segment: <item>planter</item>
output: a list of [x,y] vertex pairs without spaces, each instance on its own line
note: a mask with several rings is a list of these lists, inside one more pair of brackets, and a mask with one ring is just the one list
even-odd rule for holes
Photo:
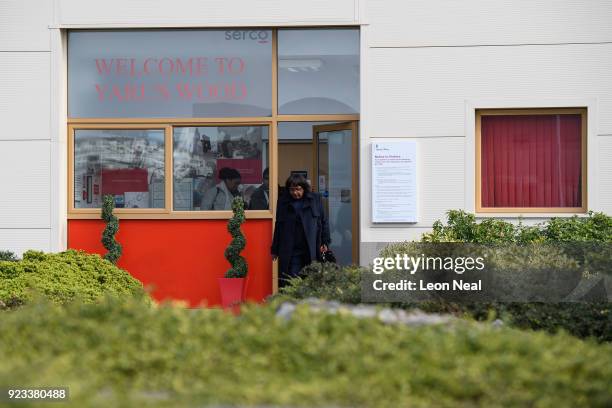
[[231,308],[243,302],[245,298],[245,278],[218,278],[221,295],[221,299],[223,308],[226,309]]

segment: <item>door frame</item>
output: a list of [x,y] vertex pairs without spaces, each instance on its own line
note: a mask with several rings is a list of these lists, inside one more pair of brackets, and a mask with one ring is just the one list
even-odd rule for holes
[[359,228],[360,222],[359,203],[360,199],[359,190],[359,152],[358,121],[349,121],[340,123],[317,125],[313,125],[313,173],[312,190],[318,192],[319,162],[318,156],[319,136],[319,132],[328,132],[346,130],[350,130],[352,136],[351,141],[352,145],[351,176],[352,177],[351,186],[352,222],[352,260],[353,264],[359,264],[359,245],[360,239]]

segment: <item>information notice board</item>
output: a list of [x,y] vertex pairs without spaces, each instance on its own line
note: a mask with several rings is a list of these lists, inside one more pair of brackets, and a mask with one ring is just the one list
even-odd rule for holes
[[396,141],[392,142],[372,142],[372,222],[377,223],[417,223],[417,194],[416,155],[417,146],[415,141]]

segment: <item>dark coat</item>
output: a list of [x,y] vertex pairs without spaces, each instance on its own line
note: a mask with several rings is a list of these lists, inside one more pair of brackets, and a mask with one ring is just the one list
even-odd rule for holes
[[[269,209],[269,202],[268,204],[269,190],[264,189],[264,185],[260,185],[253,193],[251,197],[249,209],[254,210],[265,210]],[[268,197],[265,197],[267,193]]]
[[276,212],[276,221],[271,251],[272,255],[279,257],[279,273],[287,274],[289,267],[289,262],[291,258],[293,250],[295,238],[297,233],[295,230],[297,216],[301,217],[310,257],[312,261],[320,259],[320,246],[324,244],[329,245],[331,241],[328,222],[319,193],[310,192],[305,194],[304,201],[304,205],[300,214],[296,214],[294,207],[291,204],[292,199],[287,192],[279,197]]

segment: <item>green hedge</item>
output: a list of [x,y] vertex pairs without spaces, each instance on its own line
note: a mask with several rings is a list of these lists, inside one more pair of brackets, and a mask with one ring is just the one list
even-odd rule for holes
[[110,294],[118,296],[139,296],[146,297],[141,283],[125,271],[104,260],[99,256],[70,250],[62,253],[48,254],[35,251],[24,252],[23,260],[15,262],[9,261],[0,261],[0,299],[5,305],[12,306],[26,303],[38,294],[58,303],[64,303],[79,298],[86,302],[96,301],[106,294]]
[[446,225],[439,220],[433,223],[433,231],[422,235],[422,242],[459,242],[487,244],[554,242],[601,242],[612,243],[612,217],[602,213],[589,212],[586,216],[580,217],[576,216],[560,218],[554,218],[534,226],[526,226],[521,221],[517,224],[494,218],[487,218],[477,223],[475,215],[461,210],[452,210],[447,213],[447,220]]
[[422,327],[389,326],[375,320],[313,312],[301,305],[289,321],[274,316],[276,305],[245,308],[239,318],[220,311],[207,309],[193,310],[164,307],[155,308],[137,303],[109,301],[90,305],[72,304],[61,307],[50,304],[31,304],[0,316],[0,384],[27,386],[66,386],[70,388],[70,406],[295,406],[406,407],[539,406],[606,407],[612,402],[609,381],[612,376],[612,345],[581,341],[565,334],[550,335],[458,321],[450,326]]
[[277,297],[295,299],[303,299],[311,297],[330,300],[334,300],[345,303],[356,304],[361,302],[361,278],[362,268],[355,266],[351,266],[341,267],[333,263],[320,263],[314,262],[303,269],[299,277],[291,279],[288,285],[280,289]]
[[[448,211],[446,224],[436,221],[432,232],[422,236],[422,242],[463,242],[483,244],[509,244],[587,242],[601,244],[590,249],[582,245],[577,245],[577,251],[585,250],[589,257],[586,261],[595,269],[600,270],[602,266],[609,267],[610,259],[610,243],[612,243],[612,217],[602,213],[589,212],[585,217],[574,216],[554,218],[534,226],[526,226],[520,222],[516,224],[496,219],[488,219],[478,222],[473,214],[458,210]],[[439,311],[450,310],[470,316],[477,319],[484,319],[494,313],[517,327],[529,329],[542,329],[551,332],[563,329],[578,337],[594,337],[601,341],[612,341],[612,312],[610,303],[518,303],[503,304],[496,303],[461,305],[434,303],[426,306],[431,310]],[[561,245],[565,251],[572,246]],[[601,252],[597,254],[597,247]],[[573,254],[575,259],[580,259]]]
[[[544,330],[553,333],[564,330],[575,336],[582,338],[591,337],[603,342],[612,342],[612,315],[610,303],[476,303],[470,304],[435,301],[412,303],[395,303],[388,306],[410,309],[417,308],[434,313],[448,313],[481,321],[499,318],[508,324],[521,329]],[[361,302],[360,267],[338,267],[337,265],[313,263],[303,271],[302,277],[291,280],[289,286],[282,288],[277,296],[278,298],[302,299],[314,297],[354,304]]]
[[544,330],[551,333],[563,330],[575,336],[582,338],[592,337],[601,342],[612,342],[612,313],[609,303],[501,303],[453,304],[430,303],[422,307],[428,311],[434,311],[438,312],[447,311],[468,316],[477,320],[487,320],[494,316],[500,318],[514,327],[532,330]]

